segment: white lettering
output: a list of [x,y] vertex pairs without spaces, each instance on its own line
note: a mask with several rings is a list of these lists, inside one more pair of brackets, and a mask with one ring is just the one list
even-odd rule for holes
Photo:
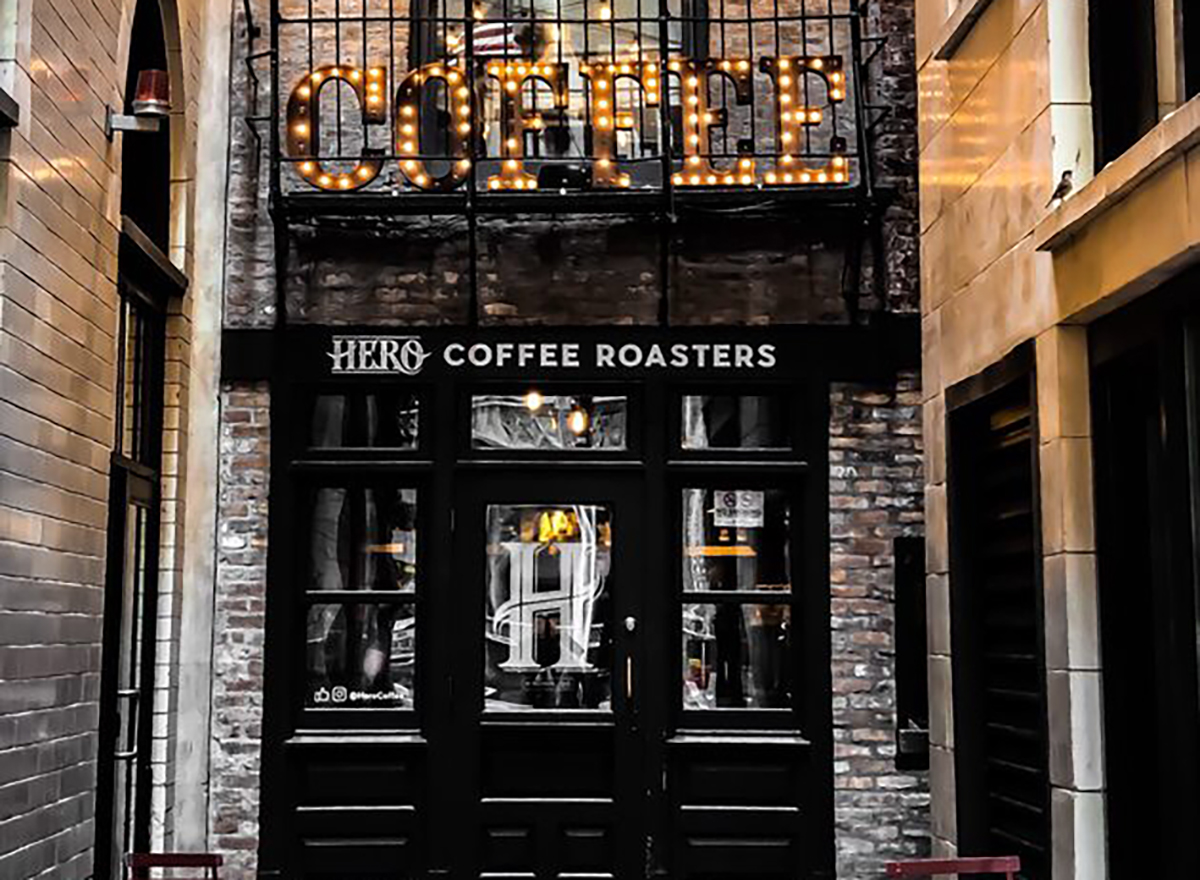
[[547,367],[558,367],[558,349],[554,344],[544,343],[540,347],[540,366],[544,368]]
[[533,343],[520,343],[518,346],[518,364],[521,368],[527,366],[531,360],[535,357],[536,351],[536,345]]
[[443,358],[447,365],[453,367],[462,367],[464,362],[463,357],[465,346],[461,343],[456,342],[447,345],[444,351]]
[[749,368],[753,366],[753,359],[754,351],[752,345],[742,344],[735,345],[735,368]]
[[373,361],[378,340],[374,338],[364,338],[358,342],[358,370],[365,372],[375,371],[376,367]]
[[642,352],[639,346],[632,344],[626,344],[621,347],[618,353],[618,358],[623,366],[631,368],[639,366],[642,359]]
[[707,366],[707,358],[709,347],[707,344],[694,344],[692,348],[697,357],[697,366],[703,368]]
[[495,349],[497,366],[504,366],[513,355],[514,347],[513,343],[505,342],[501,342],[497,344]]
[[467,354],[468,361],[475,367],[485,367],[491,364],[492,354],[490,349],[486,344],[480,343],[476,343],[469,348]]
[[649,352],[646,357],[644,365],[647,367],[666,367],[666,361],[661,347],[657,343],[651,345]]
[[717,368],[728,368],[730,365],[730,352],[731,346],[728,344],[720,343],[713,346],[713,366]]
[[579,367],[580,344],[576,343],[565,343],[562,348],[562,367],[575,368]]
[[604,343],[598,343],[596,349],[596,366],[610,368],[614,367],[613,360],[616,351],[612,345]]
[[380,339],[380,348],[381,368],[386,371],[399,372],[404,371],[398,356],[400,349],[399,340],[392,338]]
[[764,368],[772,368],[776,365],[775,344],[763,344],[759,346],[759,367]]
[[354,340],[343,337],[333,337],[333,350],[328,354],[333,362],[332,372],[337,373],[348,371],[353,369],[355,350]]
[[677,368],[683,368],[687,366],[689,360],[687,350],[687,346],[683,344],[676,344],[671,346],[671,366]]

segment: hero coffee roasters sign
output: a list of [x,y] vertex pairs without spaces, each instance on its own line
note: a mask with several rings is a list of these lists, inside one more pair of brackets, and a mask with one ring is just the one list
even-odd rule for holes
[[436,358],[448,369],[522,368],[534,371],[570,369],[613,370],[646,369],[753,369],[770,370],[777,365],[776,345],[772,343],[681,342],[676,343],[636,342],[619,343],[558,341],[552,342],[471,342],[453,341],[435,348],[414,335],[356,335],[332,337],[329,352],[332,373],[338,375],[394,375],[415,376],[422,372],[430,358]]

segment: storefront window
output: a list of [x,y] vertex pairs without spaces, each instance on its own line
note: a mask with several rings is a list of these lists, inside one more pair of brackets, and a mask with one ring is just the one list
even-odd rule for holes
[[687,395],[682,398],[682,448],[687,450],[720,449],[762,450],[790,448],[791,444],[783,398],[777,395]]
[[310,606],[307,620],[308,684],[307,706],[319,708],[350,708],[381,707],[410,710],[414,704],[415,616],[413,607],[407,604],[359,603],[321,603]]
[[790,591],[789,531],[791,506],[784,491],[769,489],[724,489],[690,488],[683,491],[683,520],[684,542],[683,579],[685,592],[722,591]]
[[489,394],[472,396],[472,444],[475,449],[532,450],[622,450],[626,448],[627,418],[627,398],[622,396],[562,395],[546,396],[534,390],[522,395]]
[[306,645],[307,683],[305,706],[320,709],[374,708],[409,709],[414,708],[415,610],[417,575],[417,490],[412,488],[376,488],[360,486],[321,486],[308,494],[309,522]]
[[790,650],[790,606],[784,604],[699,603],[683,605],[683,700],[685,709],[697,710],[735,708],[787,708],[791,705]]
[[[683,707],[689,710],[785,708],[791,706],[790,639],[791,606],[790,499],[783,490],[763,488],[684,488],[682,495],[683,559],[682,651]],[[704,594],[721,594],[719,603]]]
[[316,448],[384,448],[415,449],[418,443],[419,405],[415,395],[399,392],[322,393],[314,397],[310,434],[310,446]]
[[416,490],[324,487],[314,490],[311,510],[312,534],[311,580],[309,588],[315,590],[389,590],[412,592],[415,588],[417,571],[416,554]]
[[544,709],[610,709],[610,576],[613,520],[607,507],[595,505],[546,506],[536,505],[489,505],[487,509],[487,566],[485,640],[485,706],[488,711]]

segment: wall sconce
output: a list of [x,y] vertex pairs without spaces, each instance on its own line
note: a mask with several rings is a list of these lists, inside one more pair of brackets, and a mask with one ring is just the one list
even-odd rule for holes
[[138,132],[159,132],[161,127],[161,121],[169,115],[170,109],[169,81],[167,72],[162,70],[145,70],[139,72],[132,104],[132,115],[114,113],[112,107],[106,107],[106,137],[111,140],[115,131]]

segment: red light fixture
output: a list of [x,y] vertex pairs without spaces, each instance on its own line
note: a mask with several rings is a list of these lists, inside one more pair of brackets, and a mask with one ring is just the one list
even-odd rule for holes
[[163,70],[146,70],[139,72],[132,105],[133,115],[139,117],[166,117],[170,110],[170,94],[168,74]]
[[115,113],[111,107],[107,108],[106,127],[106,135],[111,140],[115,131],[134,132],[160,132],[162,120],[168,117],[170,110],[169,79],[166,70],[145,70],[139,72],[131,106],[133,111],[131,115]]

